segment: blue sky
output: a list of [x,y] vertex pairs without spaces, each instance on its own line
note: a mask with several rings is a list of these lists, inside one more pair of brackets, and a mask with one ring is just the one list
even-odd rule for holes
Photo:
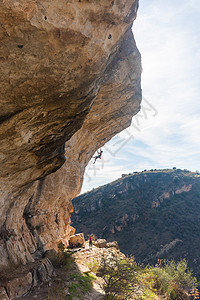
[[166,1],[160,0],[142,0],[140,4],[138,16],[134,24],[133,29],[137,44],[142,56],[142,64],[143,68],[142,79],[143,100],[141,112],[134,118],[131,126],[108,142],[103,148],[103,159],[97,161],[95,165],[90,162],[86,170],[82,193],[114,180],[125,174],[148,169],[170,168],[175,167],[195,171],[200,169],[200,53],[200,5],[199,0],[170,0]]

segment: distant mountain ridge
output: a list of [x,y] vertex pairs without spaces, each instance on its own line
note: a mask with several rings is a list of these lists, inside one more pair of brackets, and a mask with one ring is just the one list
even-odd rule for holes
[[196,172],[191,172],[187,170],[183,170],[175,169],[155,170],[136,172],[127,175],[123,174],[121,178],[111,183],[98,188],[77,197],[73,200],[74,212],[72,215],[72,225],[76,228],[78,232],[83,232],[86,236],[91,233],[95,234],[97,238],[105,238],[109,241],[117,240],[122,252],[134,255],[136,260],[141,263],[155,263],[157,259],[186,258],[198,277],[200,278],[200,253],[199,249],[200,241],[200,175]]

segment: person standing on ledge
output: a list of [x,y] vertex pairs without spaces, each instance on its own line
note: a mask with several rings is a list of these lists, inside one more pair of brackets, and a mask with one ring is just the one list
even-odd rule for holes
[[92,233],[89,237],[89,248],[92,249],[92,241],[94,238],[93,234]]

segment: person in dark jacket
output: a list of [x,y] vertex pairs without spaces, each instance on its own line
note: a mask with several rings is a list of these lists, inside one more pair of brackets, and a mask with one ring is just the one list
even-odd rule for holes
[[89,248],[92,249],[92,241],[94,238],[93,234],[92,233],[89,237]]

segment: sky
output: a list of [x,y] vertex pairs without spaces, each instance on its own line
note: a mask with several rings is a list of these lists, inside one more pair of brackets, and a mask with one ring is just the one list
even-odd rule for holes
[[83,186],[82,193],[117,179],[122,175],[146,169],[158,169],[175,167],[195,171],[200,170],[200,54],[200,5],[199,0],[141,0],[137,18],[133,26],[133,31],[137,44],[142,56],[142,84],[143,98],[140,112],[133,119],[130,127],[116,136],[103,147],[103,157],[94,164],[92,159],[86,169]]

